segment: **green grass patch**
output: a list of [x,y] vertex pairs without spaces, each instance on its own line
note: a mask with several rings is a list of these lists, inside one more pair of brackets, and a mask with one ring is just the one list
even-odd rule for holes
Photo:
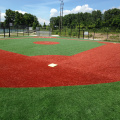
[[[65,55],[69,56],[77,54],[84,51],[89,50],[93,48],[98,47],[103,45],[102,43],[87,41],[78,41],[77,39],[75,40],[58,39],[41,38],[23,38],[19,39],[12,39],[0,40],[0,49],[13,52],[16,53],[17,53],[30,56],[41,55]],[[51,45],[45,45],[35,44],[32,42],[36,42],[37,41],[49,41],[58,42],[61,44]]]
[[114,82],[116,83],[100,84],[96,85],[76,86],[61,87],[35,88],[0,88],[0,120],[119,120],[120,116],[120,82]]

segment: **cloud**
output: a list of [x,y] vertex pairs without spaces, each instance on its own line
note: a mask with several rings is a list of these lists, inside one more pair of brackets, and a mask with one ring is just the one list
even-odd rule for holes
[[43,25],[45,21],[46,26],[47,25],[51,22],[50,21],[43,19],[39,17],[38,19],[39,23]]
[[55,8],[51,9],[50,13],[50,17],[54,17],[58,16],[58,12],[57,9],[53,9]]
[[5,18],[5,13],[1,13],[1,22],[4,22]]
[[[68,14],[76,13],[80,12],[84,13],[87,12],[91,13],[93,10],[93,8],[90,8],[88,4],[86,4],[82,6],[77,6],[71,10],[64,10],[63,13],[64,16]],[[59,16],[59,11],[58,13],[57,9],[53,9],[55,8],[51,9],[50,13],[50,17],[55,17]]]
[[66,15],[71,13],[71,11],[69,10],[64,10],[63,13],[63,15]]
[[102,11],[103,15],[106,10],[105,9]]
[[65,10],[63,11],[64,15],[70,14],[71,13],[76,13],[80,12],[84,13],[87,12],[91,13],[93,10],[93,8],[90,8],[88,4],[86,4],[82,6],[77,6],[71,10]]
[[14,11],[18,11],[18,12],[23,14],[27,13],[27,12],[20,10],[16,10]]

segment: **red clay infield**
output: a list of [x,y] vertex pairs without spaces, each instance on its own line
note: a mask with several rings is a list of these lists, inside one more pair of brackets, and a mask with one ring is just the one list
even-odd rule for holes
[[39,42],[34,42],[32,43],[39,44],[48,45],[59,44],[59,42],[46,41],[37,41]]
[[[47,55],[48,56],[35,56],[31,57],[18,54],[1,50],[0,51],[0,87],[45,87],[64,86],[81,85],[96,84],[113,82],[120,81],[120,44],[106,43],[107,44],[90,50],[71,56]],[[49,64],[52,63],[58,64],[59,65],[53,68],[47,66]]]

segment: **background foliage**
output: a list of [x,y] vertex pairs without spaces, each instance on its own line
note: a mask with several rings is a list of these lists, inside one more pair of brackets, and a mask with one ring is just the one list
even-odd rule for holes
[[[91,29],[96,28],[103,29],[103,27],[106,31],[106,29],[110,29],[119,30],[120,28],[120,9],[114,8],[115,9],[110,9],[106,11],[103,13],[99,10],[95,10],[91,12],[93,13],[86,13],[88,12],[83,13],[71,14],[65,15],[63,18],[63,26],[67,26],[69,29],[72,25],[73,29],[74,27],[78,27],[80,23],[80,27],[82,28]],[[60,17],[58,16],[59,17],[54,17],[50,18],[50,26],[54,29],[56,29],[59,25],[59,21]]]
[[11,9],[7,9],[5,15],[6,13],[5,20],[2,24],[2,28],[3,26],[8,27],[9,25],[9,23],[11,23],[15,26],[18,27],[16,26],[21,26],[21,25],[33,27],[34,30],[36,27],[41,27],[41,25],[38,20],[36,16],[29,13],[25,13],[25,14],[20,13],[17,11],[12,11]]

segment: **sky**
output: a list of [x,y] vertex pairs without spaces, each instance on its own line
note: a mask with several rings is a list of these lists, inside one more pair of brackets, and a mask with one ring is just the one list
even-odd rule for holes
[[[3,23],[6,9],[10,9],[14,11],[19,11],[19,12],[24,14],[25,13],[29,13],[36,16],[41,24],[43,25],[44,21],[47,24],[49,24],[49,21],[51,17],[54,17],[59,16],[60,12],[60,0],[4,0],[6,1],[0,0],[0,4],[1,20]],[[64,8],[63,15],[68,15],[66,14],[82,12],[84,13],[87,12],[91,13],[94,10],[101,10],[102,13],[109,9],[116,8],[120,9],[120,0],[63,0],[64,4]]]

